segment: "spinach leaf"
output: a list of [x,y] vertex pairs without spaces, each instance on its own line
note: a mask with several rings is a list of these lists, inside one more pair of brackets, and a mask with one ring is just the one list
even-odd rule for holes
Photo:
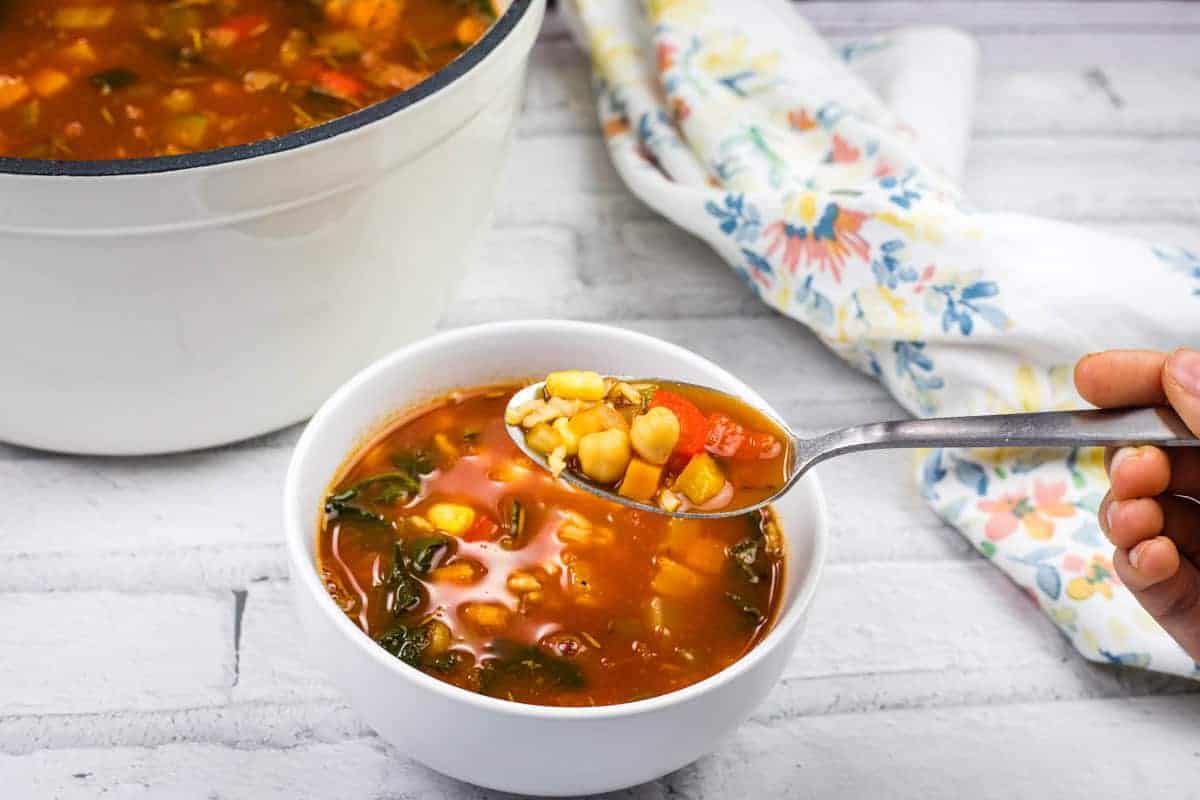
[[386,580],[387,584],[391,587],[391,609],[394,615],[401,616],[416,609],[422,601],[421,583],[412,575],[412,568],[402,542],[396,542],[393,549],[393,563]]
[[760,624],[765,621],[766,617],[758,608],[758,607],[738,594],[731,592],[725,592],[726,598],[730,600],[738,610],[748,617],[753,620],[755,624]]
[[410,557],[413,570],[418,574],[424,575],[439,564],[448,552],[451,544],[449,537],[442,535],[431,535],[417,538],[407,543],[407,550]]
[[762,579],[755,567],[760,552],[761,536],[751,536],[741,540],[732,546],[729,551],[729,556],[736,568],[740,570],[750,583],[756,584]]
[[484,694],[491,694],[497,691],[501,681],[508,680],[539,685],[549,685],[560,688],[579,689],[586,686],[586,680],[581,669],[575,664],[562,658],[551,655],[534,645],[522,645],[507,639],[497,639],[490,645],[495,657],[484,661],[479,668],[479,691]]
[[137,82],[140,77],[133,71],[124,67],[114,67],[91,75],[88,79],[90,83],[104,94],[109,94],[115,90],[127,87]]
[[505,519],[503,528],[504,533],[500,541],[501,546],[508,550],[518,549],[522,546],[526,523],[526,512],[522,503],[515,498],[511,500]]
[[329,496],[326,500],[324,508],[326,514],[331,518],[350,517],[366,522],[382,525],[390,525],[387,519],[376,513],[349,502],[358,495],[354,490],[348,490]]
[[397,453],[392,455],[391,460],[398,469],[414,477],[428,474],[434,470],[435,465],[430,456],[420,448],[412,451]]
[[394,656],[413,666],[419,666],[422,655],[431,643],[431,633],[428,625],[416,626],[399,625],[383,633],[377,641],[386,650]]

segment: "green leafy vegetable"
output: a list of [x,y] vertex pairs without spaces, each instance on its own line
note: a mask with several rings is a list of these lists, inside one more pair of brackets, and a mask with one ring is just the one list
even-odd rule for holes
[[391,587],[391,609],[394,615],[401,616],[414,610],[422,603],[421,583],[412,575],[413,570],[402,542],[396,542],[393,549],[393,563],[386,580],[387,584]]
[[324,508],[326,514],[331,518],[349,517],[358,519],[365,522],[382,525],[389,525],[388,520],[376,513],[363,508],[350,502],[358,494],[353,490],[348,490],[329,496],[326,500]]
[[740,570],[750,583],[756,584],[762,579],[755,567],[759,556],[761,540],[761,536],[752,536],[741,540],[732,546],[729,551],[729,556],[736,568]]
[[418,666],[423,654],[428,648],[432,639],[429,625],[413,626],[398,625],[381,635],[377,641],[386,650],[394,656],[413,666]]
[[442,535],[431,535],[417,538],[407,543],[406,549],[409,555],[412,568],[415,572],[422,575],[426,574],[440,563],[449,551],[451,543],[449,537]]
[[130,86],[139,80],[138,74],[125,67],[114,67],[94,74],[88,77],[89,82],[104,94],[108,94],[116,90]]
[[739,611],[751,619],[758,625],[765,621],[766,617],[758,608],[757,606],[740,595],[732,592],[726,592],[725,595],[734,605]]
[[519,644],[508,639],[498,639],[492,642],[491,649],[495,657],[484,661],[479,668],[479,691],[484,694],[494,694],[505,680],[542,686],[549,685],[560,688],[579,689],[586,686],[586,680],[581,669],[575,664],[562,658],[551,655],[536,646]]
[[503,528],[504,532],[500,540],[501,547],[511,550],[518,549],[522,546],[526,523],[526,512],[522,503],[514,498],[510,502],[504,521]]
[[391,458],[394,465],[400,470],[414,476],[421,476],[431,473],[435,468],[435,464],[425,451],[418,449],[416,450],[394,454]]

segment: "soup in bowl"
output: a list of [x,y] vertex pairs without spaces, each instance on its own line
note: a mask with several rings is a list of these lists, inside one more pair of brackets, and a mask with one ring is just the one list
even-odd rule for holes
[[492,788],[539,795],[581,794],[622,788],[661,776],[713,750],[767,695],[795,648],[825,552],[824,504],[815,479],[806,477],[765,516],[707,521],[648,519],[561,484],[523,460],[503,430],[503,404],[518,380],[584,362],[607,374],[654,374],[729,391],[763,408],[761,397],[719,367],[683,349],[637,333],[579,322],[528,322],[491,325],[445,333],[393,354],[358,375],[321,408],[298,443],[285,488],[285,522],[296,603],[315,654],[361,715],[401,752],[451,776]]

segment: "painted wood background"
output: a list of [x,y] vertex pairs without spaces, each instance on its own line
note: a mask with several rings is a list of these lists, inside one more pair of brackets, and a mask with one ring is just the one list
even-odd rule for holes
[[[0,688],[0,794],[10,797],[385,798],[484,798],[492,795],[437,775],[393,752],[370,732],[306,659],[288,601],[278,510],[283,474],[297,427],[239,445],[196,454],[142,459],[88,459],[0,447]],[[1200,684],[1085,663],[1026,598],[927,511],[908,482],[908,456],[873,453],[821,467],[832,510],[833,554],[805,639],[783,682],[757,714],[718,752],[672,775],[624,794],[630,798],[823,797],[1200,797]],[[796,5],[832,37],[848,36],[918,21],[959,24],[979,37],[984,59],[966,189],[978,205],[1072,219],[1200,248],[1200,4],[1157,2],[815,2]],[[586,64],[552,16],[534,53],[528,97],[492,232],[443,326],[528,316],[558,316],[614,322],[682,343],[732,369],[805,430],[900,414],[882,389],[834,360],[803,328],[760,307],[716,257],[629,196],[608,164],[592,111]]]

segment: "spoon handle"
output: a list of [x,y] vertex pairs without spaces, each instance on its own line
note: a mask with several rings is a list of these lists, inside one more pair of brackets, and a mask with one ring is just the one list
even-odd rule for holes
[[1174,411],[1165,406],[1121,409],[1030,413],[889,421],[847,428],[810,439],[797,440],[797,472],[804,472],[815,464],[833,456],[855,451],[890,448],[983,447],[1065,447],[1151,444],[1166,447],[1198,447],[1200,443]]

